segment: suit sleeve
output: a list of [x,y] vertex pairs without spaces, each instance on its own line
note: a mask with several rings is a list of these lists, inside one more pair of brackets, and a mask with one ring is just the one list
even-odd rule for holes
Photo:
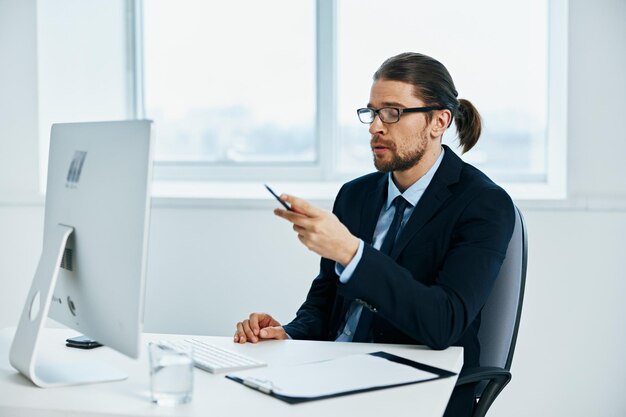
[[[289,323],[283,326],[285,330],[293,339],[316,340],[327,340],[332,312],[336,297],[337,286],[339,278],[335,271],[335,266],[336,262],[326,258],[321,258],[320,265],[320,272],[313,281],[305,301],[296,313],[296,317]],[[335,201],[335,206],[332,211],[336,213],[336,205],[344,188],[342,187]]]
[[365,246],[362,258],[348,284],[339,284],[339,293],[348,299],[362,299],[376,309],[379,315],[409,336],[435,349],[444,349],[458,341],[485,304],[502,264],[514,225],[514,207],[509,197],[502,189],[490,188],[482,191],[466,206],[454,226],[450,245],[431,285],[427,285],[414,279],[410,271],[385,254],[380,252],[369,245]]

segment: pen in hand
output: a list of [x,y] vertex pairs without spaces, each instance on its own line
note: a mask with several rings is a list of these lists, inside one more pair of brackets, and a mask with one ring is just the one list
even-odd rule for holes
[[282,200],[267,184],[264,184],[268,191],[281,203],[283,207],[289,211],[293,211],[293,210],[289,205],[289,204]]

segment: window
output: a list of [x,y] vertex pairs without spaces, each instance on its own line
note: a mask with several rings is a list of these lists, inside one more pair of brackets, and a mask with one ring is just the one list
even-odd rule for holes
[[[543,179],[545,163],[542,147],[545,143],[547,92],[547,4],[543,1],[517,2],[503,2],[496,0],[483,0],[479,2],[447,1],[430,8],[418,2],[407,2],[403,0],[387,0],[384,7],[374,0],[341,0],[338,4],[338,107],[340,116],[339,169],[346,171],[368,170],[368,141],[363,139],[363,129],[354,119],[354,109],[367,103],[369,91],[362,87],[371,83],[371,69],[368,73],[362,68],[375,69],[380,65],[381,57],[389,57],[405,51],[418,51],[434,57],[443,63],[450,71],[460,97],[468,99],[477,107],[485,122],[485,128],[477,145],[464,158],[502,179],[534,180]],[[454,146],[454,124],[446,133],[446,142]],[[380,31],[381,21],[388,26]]]
[[156,160],[169,165],[206,166],[259,165],[315,163],[318,159],[315,133],[316,95],[315,56],[315,4],[313,0],[295,2],[290,0],[220,2],[151,0],[143,3],[145,106],[146,115],[157,122]]
[[[385,58],[404,51],[418,51],[437,58],[449,69],[460,96],[473,102],[483,116],[483,135],[475,148],[462,157],[510,189],[516,197],[564,197],[565,183],[565,110],[567,9],[565,1],[534,0],[519,2],[445,0],[436,4],[404,0],[388,0],[384,4],[372,0],[294,1],[287,0],[223,2],[149,0],[143,3],[143,52],[144,84],[143,105],[147,116],[157,121],[157,176],[161,178],[214,179],[275,179],[342,180],[373,170],[367,127],[357,121],[355,110],[368,102],[372,74]],[[456,148],[454,125],[444,135],[444,142]]]

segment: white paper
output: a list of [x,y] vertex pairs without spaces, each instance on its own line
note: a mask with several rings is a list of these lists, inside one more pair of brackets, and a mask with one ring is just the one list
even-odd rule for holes
[[265,392],[271,392],[290,397],[311,398],[364,389],[387,386],[420,381],[436,378],[438,375],[372,355],[366,354],[358,354],[321,362],[316,362],[293,366],[271,367],[234,373],[228,375],[244,380],[246,384],[257,388]]

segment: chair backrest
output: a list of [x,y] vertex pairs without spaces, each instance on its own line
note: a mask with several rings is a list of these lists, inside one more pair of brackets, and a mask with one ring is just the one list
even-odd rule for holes
[[526,275],[527,255],[527,235],[523,216],[516,206],[515,213],[516,217],[514,229],[504,260],[492,291],[482,311],[481,318],[481,323],[478,336],[481,347],[480,366],[495,366],[510,370],[517,337],[522,308]]

